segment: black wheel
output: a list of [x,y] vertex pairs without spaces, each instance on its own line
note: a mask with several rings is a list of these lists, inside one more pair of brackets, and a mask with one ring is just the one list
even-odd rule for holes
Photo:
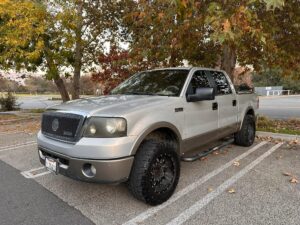
[[175,145],[171,142],[167,141],[149,140],[145,140],[140,146],[136,155],[130,177],[128,182],[128,186],[130,191],[136,198],[145,202],[151,205],[157,205],[162,203],[169,199],[173,193],[178,183],[180,172],[180,161],[178,156],[175,150]]
[[255,123],[255,119],[253,115],[246,115],[244,118],[244,120],[240,131],[238,131],[235,135],[235,143],[238,145],[247,147],[252,145],[255,139],[256,128]]

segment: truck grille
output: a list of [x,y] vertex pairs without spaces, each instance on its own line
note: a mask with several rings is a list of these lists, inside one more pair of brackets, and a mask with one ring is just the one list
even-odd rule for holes
[[44,135],[57,139],[74,142],[75,141],[79,138],[79,136],[80,130],[83,124],[84,118],[83,116],[69,113],[47,112],[45,112],[42,117],[42,125],[41,130]]

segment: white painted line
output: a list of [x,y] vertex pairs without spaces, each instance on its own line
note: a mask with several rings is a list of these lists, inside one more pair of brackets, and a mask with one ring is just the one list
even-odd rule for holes
[[19,143],[7,146],[1,146],[0,149],[4,149],[9,148],[21,146],[29,144],[36,143],[36,141],[30,141],[23,143]]
[[46,175],[51,173],[51,171],[47,171],[40,173],[34,174],[32,173],[40,170],[45,169],[45,167],[40,167],[38,168],[37,168],[26,171],[21,172],[21,176],[22,174],[25,178],[30,179],[36,178],[42,176]]
[[7,146],[3,147],[0,148],[0,152],[2,152],[16,149],[29,146],[37,144],[36,141],[30,141],[32,142],[27,142],[22,144],[14,145]]
[[25,132],[20,131],[22,132],[0,132],[0,136],[9,135],[16,134],[20,134]]
[[203,198],[198,201],[190,207],[184,211],[171,221],[165,225],[180,225],[184,223],[191,217],[213,200],[215,198],[225,191],[228,188],[246,174],[257,165],[270,155],[282,145],[284,143],[278,143],[278,144],[274,146],[262,155],[248,165],[236,174],[230,178],[220,185],[217,189],[212,192],[208,194]]
[[150,208],[138,215],[134,218],[123,224],[124,225],[137,225],[139,224],[159,211],[175,202],[176,201],[183,196],[187,194],[191,191],[195,189],[206,182],[207,181],[220,173],[224,170],[231,166],[232,166],[235,161],[238,161],[244,158],[258,149],[267,143],[267,142],[263,141],[247,151],[215,170],[202,177],[197,181],[189,185],[176,193],[166,202],[158,206]]

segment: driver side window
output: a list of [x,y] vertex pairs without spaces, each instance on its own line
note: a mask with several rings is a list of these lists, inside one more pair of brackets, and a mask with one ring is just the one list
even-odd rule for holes
[[197,88],[209,88],[210,86],[209,81],[206,74],[205,75],[205,71],[201,71],[199,70],[194,73],[190,83],[187,90],[187,95],[190,94],[195,94]]

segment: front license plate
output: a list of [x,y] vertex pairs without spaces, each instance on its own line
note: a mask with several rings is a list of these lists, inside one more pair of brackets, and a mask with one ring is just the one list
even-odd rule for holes
[[49,171],[57,173],[58,165],[57,161],[55,159],[46,157],[45,160],[45,166]]

